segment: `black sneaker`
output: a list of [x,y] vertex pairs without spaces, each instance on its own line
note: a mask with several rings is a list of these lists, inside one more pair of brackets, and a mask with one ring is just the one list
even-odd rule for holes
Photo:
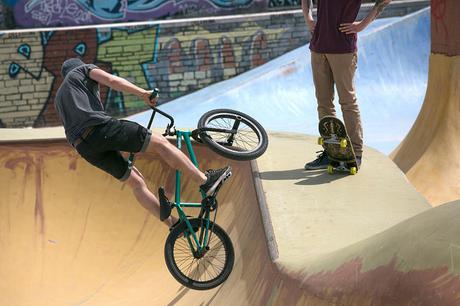
[[314,161],[309,162],[305,164],[304,169],[306,170],[310,170],[327,169],[328,166],[330,162],[327,155],[326,151],[319,151],[315,153],[320,153]]
[[207,180],[204,184],[200,186],[200,189],[208,196],[212,195],[213,197],[217,191],[219,186],[232,175],[231,168],[232,167],[228,166],[227,167],[215,170],[207,170],[205,173]]
[[163,187],[160,187],[158,191],[159,197],[158,197],[160,204],[160,220],[163,221],[167,219],[171,214],[172,209],[172,205],[170,201],[168,199],[165,194],[165,191]]

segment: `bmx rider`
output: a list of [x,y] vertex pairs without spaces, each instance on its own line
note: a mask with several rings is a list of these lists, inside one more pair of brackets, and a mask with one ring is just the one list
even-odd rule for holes
[[[217,187],[225,181],[231,174],[230,166],[215,170],[200,171],[183,152],[173,145],[164,136],[152,134],[150,130],[134,122],[113,118],[106,113],[99,94],[99,83],[115,90],[135,95],[144,100],[147,105],[152,106],[156,105],[158,98],[150,99],[152,91],[143,89],[122,78],[108,73],[92,64],[87,64],[78,58],[72,58],[65,61],[62,65],[61,72],[64,79],[56,94],[55,107],[64,127],[67,140],[86,161],[130,186],[138,202],[155,216],[159,217],[160,206],[158,198],[149,190],[143,176],[136,167],[129,167],[128,162],[120,152],[145,152],[156,153],[172,168],[181,170],[199,184],[202,191],[208,195],[213,195]],[[177,222],[177,218],[171,216],[165,220],[167,225],[171,226]]]

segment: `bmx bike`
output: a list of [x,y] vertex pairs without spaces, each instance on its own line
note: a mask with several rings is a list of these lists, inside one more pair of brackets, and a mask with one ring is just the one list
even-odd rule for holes
[[[189,203],[181,201],[181,172],[176,169],[175,178],[175,198],[173,202],[166,198],[163,186],[159,188],[160,217],[162,221],[169,217],[173,209],[177,210],[179,221],[171,228],[164,247],[164,254],[167,267],[174,278],[183,285],[189,288],[199,290],[205,290],[213,288],[223,283],[229,276],[233,268],[234,260],[234,251],[232,241],[224,229],[215,223],[218,209],[218,202],[215,195],[208,196],[201,191],[201,203]],[[176,140],[176,145],[180,150],[184,141],[189,156],[194,165],[198,167],[198,162],[194,152],[191,139],[204,143],[217,153],[228,158],[238,160],[250,160],[261,156],[265,151],[268,145],[268,136],[263,127],[253,118],[241,112],[228,109],[217,109],[207,112],[199,119],[197,129],[190,131],[176,130],[173,117],[153,106],[147,129],[151,128],[156,112],[170,120],[162,136],[174,136]],[[186,215],[183,208],[194,208],[199,210],[198,216],[193,218]],[[130,164],[134,164],[134,154],[130,154],[129,159]]]

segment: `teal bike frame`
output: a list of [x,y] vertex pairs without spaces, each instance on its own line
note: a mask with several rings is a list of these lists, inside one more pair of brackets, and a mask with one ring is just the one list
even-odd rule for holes
[[[202,203],[195,203],[181,202],[181,172],[176,169],[175,190],[175,202],[168,202],[172,204],[171,209],[176,207],[181,222],[185,222],[187,229],[185,235],[187,238],[190,248],[198,255],[206,251],[210,238],[209,229],[210,231],[210,216],[212,210],[217,210],[217,203],[216,199],[208,196],[203,192],[201,190]],[[153,123],[153,120],[157,112],[170,120],[170,122],[167,126],[163,136],[176,136],[176,146],[180,151],[182,148],[182,141],[184,141],[190,158],[194,165],[198,168],[199,165],[196,156],[192,147],[191,138],[192,132],[177,130],[174,127],[174,121],[173,117],[155,107],[151,107],[153,110],[147,129],[150,129]],[[200,208],[200,212],[198,218],[201,219],[201,229],[198,237],[193,228],[183,208]],[[134,155],[132,152],[128,159],[131,168],[134,163]],[[197,249],[195,250],[193,243],[194,241]],[[214,213],[214,218],[215,220],[216,213]]]
[[[205,193],[200,190],[203,202],[199,203],[195,203],[181,202],[181,172],[176,169],[175,188],[175,202],[172,203],[177,210],[179,217],[186,225],[197,247],[197,252],[200,253],[208,244],[209,236],[210,214],[210,210],[204,207],[207,197]],[[179,130],[175,131],[176,137],[176,146],[180,151],[182,148],[182,139],[186,146],[188,154],[193,164],[198,168],[199,165],[191,143],[191,131],[182,131]],[[204,223],[202,227],[201,225],[200,238],[199,240],[183,209],[184,208],[201,208],[200,217]],[[193,244],[189,234],[187,238],[190,246],[193,250]]]

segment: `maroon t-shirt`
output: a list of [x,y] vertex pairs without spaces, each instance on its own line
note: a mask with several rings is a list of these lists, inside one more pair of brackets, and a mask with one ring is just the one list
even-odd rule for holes
[[357,51],[357,34],[345,34],[339,31],[339,27],[341,23],[351,23],[355,21],[361,5],[361,0],[318,0],[317,11],[317,23],[310,44],[310,49],[315,52],[320,53],[352,53]]

